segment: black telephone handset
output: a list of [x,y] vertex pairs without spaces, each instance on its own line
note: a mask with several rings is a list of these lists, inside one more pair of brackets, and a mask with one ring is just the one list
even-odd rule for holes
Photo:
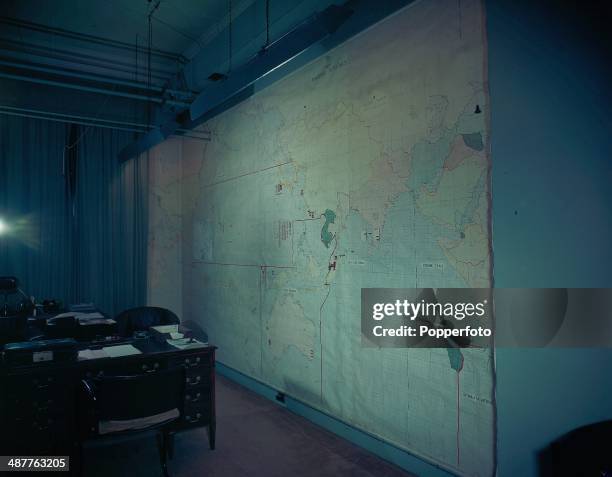
[[29,316],[34,311],[34,305],[28,295],[23,292],[19,287],[19,280],[15,277],[9,276],[0,277],[0,293],[2,293],[4,297],[4,302],[0,314],[4,317],[14,316],[25,317]]

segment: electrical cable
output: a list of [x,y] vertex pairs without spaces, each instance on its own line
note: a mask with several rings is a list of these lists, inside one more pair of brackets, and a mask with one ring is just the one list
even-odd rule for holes
[[[84,130],[76,140],[71,144],[65,146],[65,150],[71,149],[79,144],[80,142],[91,129],[94,126],[90,126]],[[98,119],[103,110],[106,106],[109,100],[113,93],[108,93],[104,100],[93,117],[93,120]],[[112,89],[114,91],[117,87],[115,84]]]
[[270,41],[270,0],[266,0],[266,41],[265,48],[269,47]]
[[151,124],[152,116],[150,97],[150,90],[152,83],[152,61],[153,39],[153,30],[152,23],[153,15],[157,10],[161,4],[161,0],[158,0],[157,2],[150,11],[148,15],[148,37],[147,60],[147,80],[148,94],[149,100],[147,106],[147,124],[150,128]]
[[197,44],[200,50],[203,46],[199,40],[199,39],[183,31],[169,23],[153,15],[152,14],[152,19],[165,26],[176,33],[190,40]]
[[232,0],[228,0],[228,23],[229,21],[228,29],[229,39],[228,44],[229,50],[229,54],[228,75],[232,70],[233,51],[232,44],[232,36],[233,38],[232,31],[233,22],[232,15]]

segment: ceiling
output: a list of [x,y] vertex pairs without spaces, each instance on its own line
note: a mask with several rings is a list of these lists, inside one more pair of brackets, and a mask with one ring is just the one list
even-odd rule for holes
[[116,122],[128,120],[141,125],[145,130],[188,109],[198,93],[210,86],[209,76],[215,72],[224,72],[245,62],[260,50],[265,42],[267,27],[271,41],[282,36],[315,12],[322,10],[335,0],[282,0],[218,0],[1,0],[0,23],[0,114],[35,114],[79,116]]
[[[0,0],[0,114],[133,131],[139,139],[132,144],[138,153],[174,133],[186,134],[207,117],[255,88],[254,83],[310,48],[315,55],[371,25],[375,21],[405,5],[410,0]],[[330,39],[341,24],[344,32]]]
[[[153,102],[156,112],[162,104],[167,112],[178,111],[188,106],[197,92],[184,81],[183,70],[188,61],[228,26],[230,3],[233,20],[256,0],[117,0],[3,0],[0,21],[0,107],[40,110],[73,114],[80,111],[86,113],[102,109],[102,113],[149,123],[151,114],[145,106]],[[66,104],[66,97],[75,100]],[[152,32],[149,44],[149,27]]]
[[[146,75],[149,41],[149,16],[151,14],[153,82],[162,82],[175,73],[180,65],[188,62],[182,53],[196,45],[201,45],[203,39],[227,23],[230,0],[53,0],[4,0],[0,24],[0,57],[21,58],[34,63],[41,63],[99,73],[103,70],[107,75],[132,79]],[[254,1],[250,0],[239,2],[234,0],[232,6],[233,14]],[[138,46],[139,52],[138,58],[135,52]]]
[[228,0],[126,0],[55,0],[51,3],[47,0],[3,0],[2,16],[34,23],[78,33],[100,37],[132,45],[139,41],[141,45],[146,44],[148,33],[148,14],[153,11],[154,48],[178,54],[182,53],[203,33],[212,27],[225,16],[228,10]]

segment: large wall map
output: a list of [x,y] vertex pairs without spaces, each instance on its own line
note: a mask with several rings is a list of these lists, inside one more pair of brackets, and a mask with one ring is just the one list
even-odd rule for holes
[[219,349],[218,360],[355,426],[459,474],[477,476],[493,475],[494,461],[493,359],[491,350],[373,349],[360,346],[360,291],[362,287],[490,287],[489,178],[485,47],[482,4],[476,0],[421,0],[408,7],[203,125],[213,136],[209,143],[186,143],[182,148],[182,183],[176,190],[182,201],[183,315],[200,320]]

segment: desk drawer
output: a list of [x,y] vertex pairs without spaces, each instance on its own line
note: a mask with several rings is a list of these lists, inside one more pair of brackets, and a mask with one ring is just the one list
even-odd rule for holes
[[156,372],[166,369],[167,360],[152,358],[135,361],[116,363],[105,363],[104,367],[100,368],[90,369],[85,373],[85,377],[89,379],[100,375],[113,376],[124,376],[148,373]]
[[14,421],[11,431],[11,443],[8,445],[13,445],[22,452],[26,450],[31,451],[37,451],[44,453],[55,446],[69,443],[71,434],[71,423],[65,419],[57,419],[49,417],[49,418],[23,422],[18,420]]
[[209,400],[208,401],[189,404],[185,403],[185,407],[181,419],[183,425],[192,426],[205,425],[210,423],[211,415],[211,404]]
[[34,399],[29,398],[7,400],[6,405],[6,411],[9,420],[16,419],[21,419],[32,420],[39,417],[44,418],[50,416],[60,416],[68,414],[74,405],[74,400],[72,400],[68,394],[51,396],[42,398],[38,396]]
[[185,368],[185,384],[186,392],[191,388],[199,387],[202,386],[210,388],[211,376],[211,369],[206,367],[197,367],[193,368]]
[[35,396],[52,394],[58,391],[64,390],[71,382],[70,376],[63,376],[56,373],[37,373],[35,374],[18,375],[9,377],[6,382],[6,395],[13,397],[24,396]]
[[16,417],[24,418],[39,415],[53,415],[64,414],[73,408],[74,398],[74,383],[69,379],[52,375],[25,375],[21,376],[12,376],[7,380],[4,400],[5,412],[9,418]]
[[206,402],[210,402],[211,398],[210,393],[210,386],[200,386],[198,387],[186,388],[185,393],[184,401],[186,406],[192,404]]
[[184,355],[184,356],[173,358],[170,363],[171,366],[181,366],[187,369],[198,368],[203,368],[210,369],[212,366],[212,359],[210,354],[206,353],[207,354],[202,353],[200,354]]

